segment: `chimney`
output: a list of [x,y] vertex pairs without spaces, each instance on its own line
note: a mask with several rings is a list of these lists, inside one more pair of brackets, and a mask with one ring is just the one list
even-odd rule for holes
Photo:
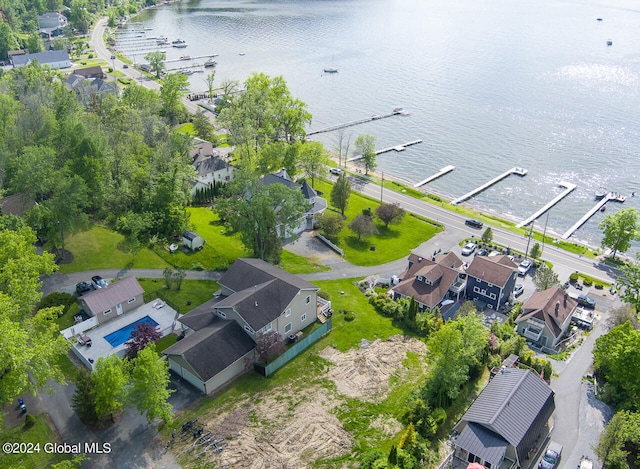
[[418,262],[420,262],[424,259],[421,257],[420,257],[418,258]]
[[255,307],[258,307],[258,303],[259,302],[255,301]]
[[566,310],[567,304],[567,299],[568,295],[565,291],[563,299],[563,306]]
[[555,315],[557,318],[559,311],[560,303],[558,300],[555,305]]

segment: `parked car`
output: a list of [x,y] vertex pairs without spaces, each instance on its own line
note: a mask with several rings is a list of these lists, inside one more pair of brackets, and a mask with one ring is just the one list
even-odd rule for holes
[[563,446],[555,442],[551,441],[539,464],[539,469],[555,469],[558,465],[561,457]]
[[522,284],[516,284],[513,292],[515,297],[517,297],[523,294],[524,290],[524,285]]
[[113,54],[111,57],[111,60],[115,60],[116,58],[115,54],[114,56]]
[[476,219],[467,219],[465,222],[466,225],[474,228],[481,229],[483,228],[483,223],[480,221]]
[[480,249],[478,249],[476,253],[477,256],[488,256],[488,251],[486,249],[482,248]]
[[329,172],[332,174],[336,175],[340,175],[342,173],[342,169],[340,168],[334,167],[336,168],[330,168]]
[[518,273],[520,276],[524,276],[528,273],[531,268],[533,264],[531,260],[527,259],[524,259],[518,266]]
[[476,244],[472,243],[467,243],[463,248],[461,254],[464,256],[468,256],[472,254],[475,250],[476,248]]
[[97,275],[92,277],[92,284],[95,289],[99,289],[108,286],[108,285],[107,281],[102,278],[101,276]]
[[76,293],[80,296],[81,296],[91,291],[92,291],[92,285],[84,281],[82,281],[76,284]]
[[130,67],[126,64],[124,64],[123,67],[124,69],[128,69]]
[[579,305],[590,308],[595,308],[596,302],[595,300],[589,297],[585,294],[580,294],[576,299]]

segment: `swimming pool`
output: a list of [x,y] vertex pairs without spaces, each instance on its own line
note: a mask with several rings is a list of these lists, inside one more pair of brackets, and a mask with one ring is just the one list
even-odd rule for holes
[[135,329],[136,325],[143,323],[147,323],[152,324],[155,328],[159,324],[149,316],[146,316],[126,326],[111,333],[103,338],[108,341],[112,347],[116,347],[124,343],[131,338],[131,332]]

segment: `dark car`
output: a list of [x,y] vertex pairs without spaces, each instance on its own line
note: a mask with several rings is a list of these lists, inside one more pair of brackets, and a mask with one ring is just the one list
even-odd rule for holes
[[76,284],[76,293],[80,296],[81,296],[91,291],[92,291],[92,287],[89,283],[82,281]]
[[465,222],[466,225],[471,227],[479,229],[483,228],[483,223],[480,221],[476,219],[467,219]]
[[108,285],[107,281],[102,278],[101,276],[97,275],[92,277],[92,284],[95,289],[99,289],[108,286]]
[[595,308],[596,302],[596,301],[584,294],[580,294],[576,299],[579,305],[590,308]]
[[114,56],[113,54],[111,57],[111,60],[115,60],[116,58],[115,54]]

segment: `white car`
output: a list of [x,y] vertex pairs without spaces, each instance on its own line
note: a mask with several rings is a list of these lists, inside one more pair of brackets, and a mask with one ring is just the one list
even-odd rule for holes
[[531,268],[533,264],[531,260],[527,259],[524,259],[518,266],[518,273],[520,276],[524,276],[528,273]]
[[465,245],[462,250],[461,253],[463,256],[468,256],[472,254],[475,250],[476,248],[476,244],[472,243],[469,243]]
[[340,175],[342,172],[342,170],[343,169],[335,167],[337,168],[330,168],[329,172],[332,174],[336,175]]

